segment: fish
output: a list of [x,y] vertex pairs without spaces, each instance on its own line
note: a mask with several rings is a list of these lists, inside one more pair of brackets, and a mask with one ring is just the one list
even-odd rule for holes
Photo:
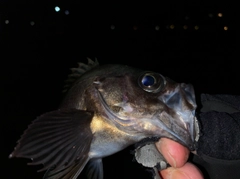
[[[40,165],[44,166],[38,172],[45,172],[43,179],[76,179],[85,167],[88,178],[93,179],[103,179],[104,175],[102,158],[112,155],[132,145],[140,143],[144,144],[136,149],[140,149],[164,137],[171,139],[185,146],[190,150],[195,150],[198,136],[198,124],[195,113],[197,107],[195,97],[194,89],[191,84],[179,83],[157,72],[145,70],[122,64],[109,64],[99,65],[97,60],[88,59],[88,63],[79,63],[78,68],[72,68],[72,73],[70,74],[63,91],[65,95],[59,107],[55,110],[47,112],[37,117],[32,122],[22,134],[9,158],[27,158],[32,160],[27,165]],[[141,164],[141,156],[136,160]]]

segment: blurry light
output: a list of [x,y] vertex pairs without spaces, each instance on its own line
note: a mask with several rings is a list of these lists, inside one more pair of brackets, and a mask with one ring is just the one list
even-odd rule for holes
[[225,27],[223,28],[225,31],[229,29],[228,28],[227,26],[223,26]]
[[67,10],[66,9],[64,13],[66,14],[64,15],[69,15],[69,11]]
[[138,28],[138,27],[134,25],[133,28],[135,30],[139,29]]
[[60,9],[57,5],[55,8],[56,13],[57,12],[61,11],[60,10]]
[[197,26],[194,26],[194,29],[197,30],[199,29],[199,26],[195,25]]
[[189,27],[186,25],[184,25],[183,28],[185,30]]
[[5,24],[9,24],[9,20],[5,20]]
[[116,26],[112,25],[110,26],[111,30],[114,30],[116,28],[114,27]]
[[212,15],[214,14],[210,13],[207,15],[211,18],[214,16]]
[[159,31],[158,30],[161,28],[159,26],[155,26],[155,30]]
[[170,25],[170,29],[174,29],[176,27],[173,25],[174,24]]
[[31,26],[35,25],[35,23],[36,22],[32,21],[30,23]]
[[187,16],[185,16],[185,20],[189,20],[189,17]]
[[222,13],[218,13],[218,17],[222,17],[224,15]]

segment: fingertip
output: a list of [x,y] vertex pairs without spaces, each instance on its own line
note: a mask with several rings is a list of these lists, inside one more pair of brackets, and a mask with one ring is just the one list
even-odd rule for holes
[[164,170],[160,171],[160,176],[164,179],[204,179],[203,176],[203,174],[201,172],[197,167],[190,163],[186,163],[183,167],[179,168],[170,167]]
[[166,179],[191,179],[190,177],[185,174],[185,173],[180,171],[175,168],[171,167],[172,168],[166,169],[160,172],[160,174],[161,178]]
[[179,167],[183,166],[186,162],[188,158],[189,154],[189,150],[185,147],[178,143],[172,140],[165,138],[161,138],[156,144],[156,145],[158,149],[170,165],[174,167]]

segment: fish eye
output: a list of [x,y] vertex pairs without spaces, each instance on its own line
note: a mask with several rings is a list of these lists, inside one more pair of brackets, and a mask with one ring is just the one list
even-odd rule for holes
[[142,79],[142,84],[145,86],[151,86],[155,84],[156,82],[156,80],[154,76],[149,75],[145,75]]
[[164,88],[166,82],[164,77],[161,75],[157,73],[151,72],[145,72],[144,74],[140,75],[138,82],[140,87],[144,90],[148,92],[156,93],[160,91]]

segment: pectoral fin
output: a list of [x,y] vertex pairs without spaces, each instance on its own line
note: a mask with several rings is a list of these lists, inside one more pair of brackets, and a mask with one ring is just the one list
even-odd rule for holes
[[86,167],[87,171],[86,169],[87,177],[89,179],[103,179],[103,168],[102,159],[100,158],[98,159],[90,160],[87,165]]
[[66,167],[64,165],[61,169],[55,170],[57,169],[53,168],[47,171],[44,176],[43,179],[76,179],[81,172],[88,161],[88,159],[86,156],[84,161],[84,159],[83,159],[70,166]]
[[84,111],[75,109],[61,109],[44,114],[36,119],[28,128],[24,133],[19,141],[17,146],[10,156],[10,158],[14,157],[18,157],[29,158],[33,161],[28,165],[34,165],[43,164],[44,166],[40,171],[46,170],[52,167],[55,167],[47,174],[46,179],[49,176],[57,175],[57,178],[64,178],[64,176],[75,176],[79,174],[86,164],[89,159],[88,155],[93,136],[90,128],[90,124],[93,114],[89,112]]

